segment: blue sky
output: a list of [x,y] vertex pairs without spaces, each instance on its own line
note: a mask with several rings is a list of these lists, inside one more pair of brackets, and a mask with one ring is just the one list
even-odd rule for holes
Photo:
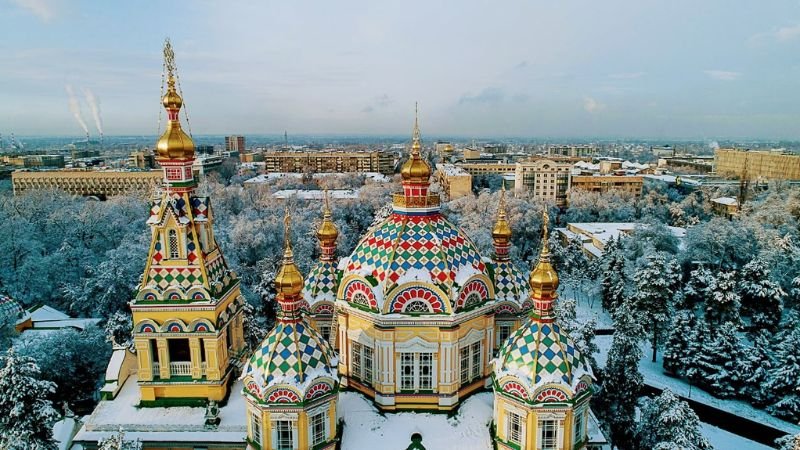
[[194,133],[276,133],[409,134],[415,100],[420,102],[422,134],[515,136],[700,138],[711,139],[752,137],[800,139],[800,3],[796,1],[681,0],[659,1],[640,0],[368,1],[335,0],[224,2],[197,1],[127,2],[68,0],[0,0],[0,131],[4,134],[83,134],[71,112],[66,87],[70,84],[89,128],[96,133],[84,89],[98,97],[105,134],[154,134],[158,126],[162,41],[167,35],[172,39]]

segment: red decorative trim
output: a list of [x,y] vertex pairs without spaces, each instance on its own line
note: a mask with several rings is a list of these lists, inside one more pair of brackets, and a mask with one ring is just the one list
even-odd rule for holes
[[567,401],[568,397],[564,392],[558,389],[552,388],[548,388],[541,391],[537,396],[535,400],[537,402],[562,402]]
[[529,398],[527,390],[518,382],[511,381],[506,383],[501,387],[503,391],[526,400],[530,399]]
[[287,389],[277,389],[271,393],[267,399],[268,402],[273,403],[296,403],[300,402],[300,398],[294,391]]

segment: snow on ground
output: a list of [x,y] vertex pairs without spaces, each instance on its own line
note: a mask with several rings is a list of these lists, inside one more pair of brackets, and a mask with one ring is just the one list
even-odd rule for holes
[[701,422],[701,429],[703,436],[707,438],[711,445],[717,450],[771,450],[772,448],[721,429],[709,424]]
[[361,394],[350,391],[346,391],[339,394],[338,414],[345,422],[341,447],[350,450],[372,450],[378,448],[404,448],[410,444],[412,433],[421,433],[422,443],[427,450],[487,450],[493,448],[489,432],[489,424],[492,419],[492,394],[488,392],[477,393],[468,398],[459,408],[457,415],[451,418],[444,414],[403,412],[381,415],[372,403]]
[[[596,329],[611,329],[613,326],[613,321],[609,313],[601,308],[601,301],[598,295],[594,300],[581,299],[580,301],[576,301],[576,318],[579,323],[584,323],[591,319],[596,319]],[[571,294],[568,290],[565,294]]]
[[[744,401],[738,400],[719,399],[701,389],[696,386],[690,386],[686,380],[669,376],[664,373],[661,358],[662,352],[659,352],[656,363],[652,363],[652,351],[649,347],[649,342],[642,343],[643,354],[639,368],[647,385],[660,389],[670,389],[675,394],[704,404],[772,427],[790,434],[800,433],[800,425],[796,425],[773,416],[761,409],[756,408]],[[597,336],[595,341],[600,349],[600,353],[596,357],[598,363],[601,367],[605,366],[608,352],[611,346],[612,336]]]

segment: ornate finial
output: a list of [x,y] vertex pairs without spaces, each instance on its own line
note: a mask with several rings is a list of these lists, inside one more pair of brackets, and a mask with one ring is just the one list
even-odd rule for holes
[[509,224],[507,218],[505,199],[505,189],[503,185],[500,194],[500,198],[498,203],[497,216],[492,232],[492,236],[494,241],[495,257],[499,260],[503,260],[507,259],[511,240],[512,232]]
[[415,117],[414,126],[412,134],[412,150],[418,150],[421,145],[421,136],[418,121],[418,102],[415,102]]
[[331,212],[329,203],[329,199],[327,186],[326,185],[323,189],[324,199],[324,210],[323,212],[325,217],[329,217],[331,216]]
[[543,239],[544,245],[543,250],[544,252],[544,248],[548,247],[547,242],[549,238],[549,229],[548,231],[549,223],[549,214],[546,206],[543,211]]
[[176,71],[175,59],[175,55],[169,38],[166,38],[165,41],[163,51],[165,69],[166,69],[168,77],[169,78],[174,80],[174,76]]
[[291,241],[291,218],[289,213],[289,209],[288,204],[285,208],[284,223],[284,244],[285,248],[284,257],[289,258],[293,256],[292,252]]

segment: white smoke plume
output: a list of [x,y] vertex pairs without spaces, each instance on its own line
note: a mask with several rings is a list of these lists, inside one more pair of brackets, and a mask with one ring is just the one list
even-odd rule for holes
[[101,137],[103,134],[103,124],[101,115],[100,110],[100,105],[99,101],[92,91],[88,88],[83,88],[83,92],[85,96],[87,102],[91,110],[92,115],[98,132]]
[[73,89],[71,85],[67,84],[65,88],[69,98],[69,107],[71,112],[78,123],[87,135],[88,136],[89,132],[88,128],[82,116],[79,103],[74,93]]

